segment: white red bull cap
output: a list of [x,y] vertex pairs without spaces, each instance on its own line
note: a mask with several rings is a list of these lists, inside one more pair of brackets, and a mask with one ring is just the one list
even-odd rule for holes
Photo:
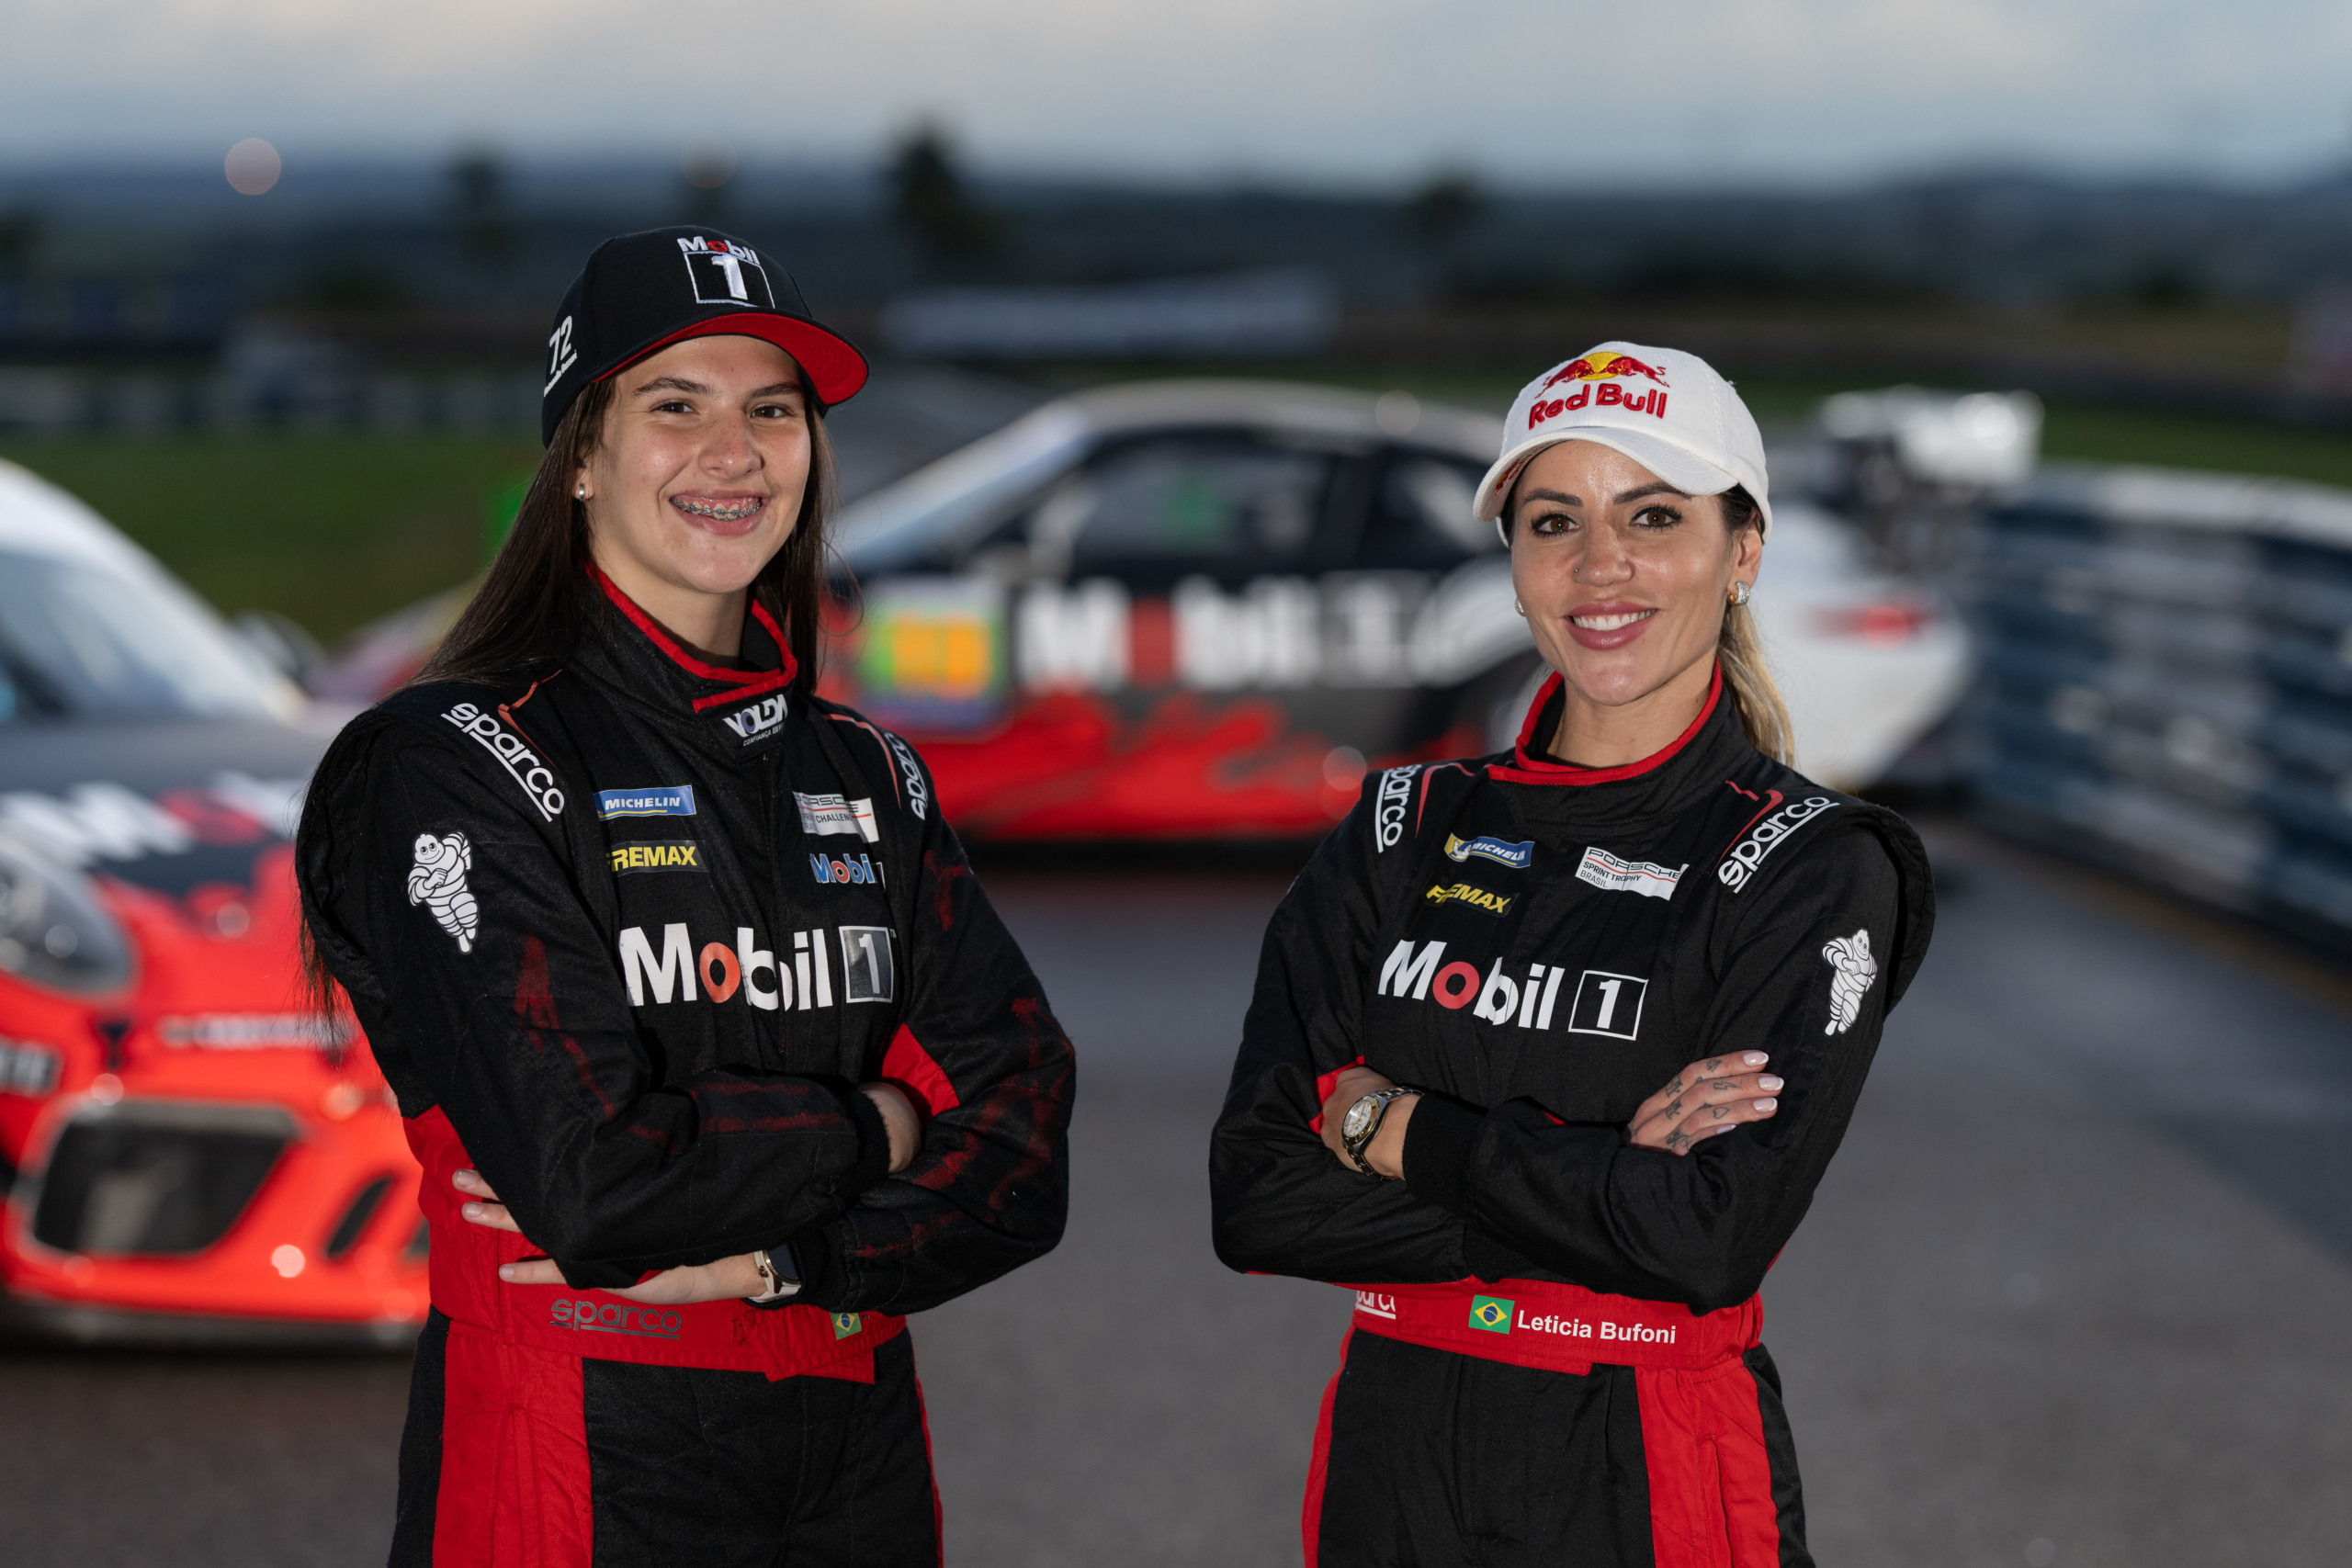
[[1760,508],[1760,527],[1768,536],[1771,516],[1762,439],[1755,420],[1729,382],[1698,356],[1677,350],[1610,341],[1554,367],[1523,388],[1510,408],[1500,454],[1483,479],[1475,497],[1476,516],[1497,521],[1519,473],[1538,450],[1565,440],[1590,441],[1619,451],[1688,495],[1712,495],[1743,486]]

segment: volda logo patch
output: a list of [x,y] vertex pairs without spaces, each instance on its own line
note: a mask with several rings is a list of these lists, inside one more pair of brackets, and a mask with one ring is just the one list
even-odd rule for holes
[[739,739],[747,746],[765,738],[780,729],[786,715],[786,699],[780,694],[760,700],[723,716],[723,722]]

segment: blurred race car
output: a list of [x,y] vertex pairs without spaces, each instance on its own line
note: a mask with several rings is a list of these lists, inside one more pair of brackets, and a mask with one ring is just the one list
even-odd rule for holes
[[0,1318],[82,1339],[289,1337],[399,1343],[415,1332],[427,1301],[417,1168],[364,1039],[308,1010],[299,993],[290,840],[305,781],[324,744],[297,688],[158,565],[79,502],[17,467],[0,462]]
[[[944,809],[967,835],[1016,839],[1241,838],[1317,834],[1350,807],[1367,768],[1508,747],[1544,671],[1512,601],[1508,558],[1493,528],[1472,518],[1472,492],[1501,438],[1496,419],[1388,395],[1256,381],[1174,381],[1105,388],[1065,398],[845,509],[839,530],[846,613],[827,689],[915,739],[935,772]],[[1779,506],[1756,609],[1799,728],[1800,765],[1833,785],[1863,787],[1951,707],[1966,678],[1966,637],[1949,610],[1926,592],[1865,570],[1843,524],[1793,500]]]

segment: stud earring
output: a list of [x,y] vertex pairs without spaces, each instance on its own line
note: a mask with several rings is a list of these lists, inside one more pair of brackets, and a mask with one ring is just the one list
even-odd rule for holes
[[1515,611],[1521,618],[1525,617],[1526,613],[1521,601],[1515,596],[1513,603]]
[[587,497],[587,491],[584,483],[577,486],[575,491],[576,499],[584,501]]
[[1749,602],[1752,591],[1750,585],[1744,581],[1736,581],[1731,586],[1728,595],[1728,602],[1734,607],[1744,606]]

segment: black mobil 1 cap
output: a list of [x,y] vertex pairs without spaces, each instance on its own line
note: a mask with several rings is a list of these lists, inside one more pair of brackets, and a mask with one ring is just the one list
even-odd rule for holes
[[708,229],[665,228],[615,237],[595,249],[558,310],[548,339],[542,406],[542,442],[551,442],[557,423],[585,387],[669,344],[695,336],[731,334],[759,337],[785,350],[804,368],[818,402],[830,407],[854,394],[867,379],[867,363],[850,342],[813,320],[793,278],[753,246]]

